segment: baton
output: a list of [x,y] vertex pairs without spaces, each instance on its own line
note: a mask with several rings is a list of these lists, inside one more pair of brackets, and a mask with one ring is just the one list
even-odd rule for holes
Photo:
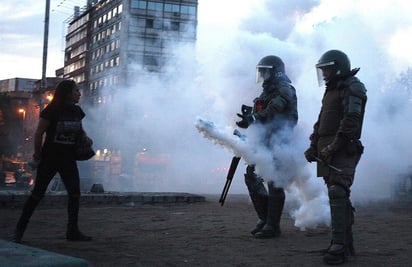
[[337,172],[342,172],[342,169],[340,169],[332,165],[327,163],[321,159],[316,156],[313,156],[317,162],[321,163],[327,166],[331,169]]

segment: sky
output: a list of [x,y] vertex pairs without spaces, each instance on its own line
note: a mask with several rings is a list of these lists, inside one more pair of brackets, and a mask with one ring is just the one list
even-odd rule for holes
[[[318,88],[315,65],[320,56],[329,49],[340,49],[350,57],[352,68],[361,67],[358,76],[368,89],[368,99],[362,136],[365,151],[359,164],[352,190],[353,203],[391,198],[397,175],[408,172],[412,152],[410,148],[410,123],[412,114],[409,96],[405,91],[405,84],[397,81],[412,65],[412,54],[409,50],[412,36],[412,5],[406,0],[381,1],[359,0],[338,1],[330,0],[251,0],[247,1],[229,0],[199,0],[198,33],[196,47],[176,47],[176,61],[170,63],[167,75],[170,79],[152,79],[140,81],[113,105],[113,114],[119,114],[127,107],[140,116],[121,117],[123,128],[116,130],[117,140],[126,140],[125,146],[142,144],[169,157],[171,163],[166,167],[167,179],[161,183],[154,182],[152,187],[136,187],[135,190],[176,191],[219,194],[227,176],[223,169],[229,166],[233,151],[212,142],[200,134],[195,126],[199,117],[212,121],[222,130],[230,131],[235,128],[236,115],[242,104],[252,105],[252,101],[260,92],[260,85],[255,84],[255,66],[262,57],[273,54],[281,57],[285,63],[287,73],[296,88],[298,98],[299,120],[295,133],[295,146],[287,151],[299,165],[300,177],[287,191],[288,201],[297,201],[299,208],[290,212],[296,217],[295,224],[299,227],[318,224],[323,221],[312,221],[315,210],[328,217],[324,186],[320,178],[316,178],[315,165],[304,162],[303,152],[309,144],[308,138],[319,111],[323,88]],[[14,77],[41,78],[44,7],[40,1],[34,0],[19,1],[3,0],[0,9],[0,80]],[[71,13],[68,1],[51,1],[51,23],[47,74],[53,76],[55,69],[63,65],[63,52],[64,21]],[[245,162],[240,162],[227,201],[232,193],[246,193],[243,177]],[[89,112],[85,126],[96,130],[104,119],[97,113]],[[152,90],[138,90],[148,87]]]
[[[412,23],[409,15],[412,7],[408,0],[382,1],[373,1],[369,0],[338,2],[332,0],[316,1],[311,0],[275,1],[266,5],[264,0],[252,0],[240,2],[235,0],[211,1],[199,0],[199,27],[218,27],[214,33],[216,42],[225,36],[228,30],[239,29],[238,26],[254,28],[250,33],[271,34],[275,33],[280,38],[296,36],[292,43],[307,41],[313,43],[304,45],[312,46],[317,44],[312,40],[317,38],[329,38],[325,34],[326,25],[337,24],[343,30],[359,34],[356,42],[348,42],[345,38],[345,34],[332,36],[337,44],[342,44],[349,49],[355,49],[352,45],[357,42],[371,41],[379,43],[377,50],[360,51],[357,53],[377,53],[383,56],[389,57],[388,62],[390,68],[395,71],[400,71],[409,65],[412,60],[412,54],[408,52],[412,29]],[[40,78],[42,66],[45,3],[43,1],[29,0],[19,1],[3,0],[0,9],[0,80],[15,77]],[[53,76],[55,69],[63,66],[64,54],[64,35],[66,31],[66,21],[73,13],[74,5],[84,6],[85,1],[79,0],[51,0],[50,13],[49,43],[47,69],[47,76]],[[357,28],[359,24],[367,27]],[[359,50],[366,49],[359,45]],[[227,10],[231,10],[229,17]],[[346,23],[350,17],[350,23]],[[369,36],[373,39],[364,38]]]
[[[1,62],[0,69],[0,79],[5,79],[18,77],[27,78],[41,79],[42,73],[43,44],[45,11],[45,1],[28,0],[20,1],[3,0],[0,9],[0,58]],[[50,6],[50,21],[48,47],[47,77],[55,77],[55,70],[62,67],[64,62],[64,36],[66,29],[66,24],[63,22],[73,14],[73,6],[77,3],[84,6],[84,1],[79,0],[73,1],[52,0]]]

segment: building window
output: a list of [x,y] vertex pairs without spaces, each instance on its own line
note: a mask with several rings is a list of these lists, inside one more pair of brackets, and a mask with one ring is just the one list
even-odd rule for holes
[[131,8],[146,9],[147,5],[147,1],[136,0],[132,0],[131,4]]
[[155,19],[157,20],[154,20],[153,24],[153,28],[156,29],[162,29],[162,20],[161,20]]
[[155,2],[153,2],[149,1],[147,5],[147,9],[149,10],[158,11],[163,11],[163,3]]
[[137,26],[139,27],[143,27],[144,29],[145,25],[146,20],[141,18],[138,18],[137,21]]
[[145,41],[146,47],[150,46],[151,47],[161,47],[161,39],[153,37],[154,38],[150,37],[149,37],[145,39]]
[[171,26],[170,24],[171,28],[171,30],[174,31],[179,31],[179,22],[171,22]]
[[156,57],[155,56],[145,55],[143,59],[143,64],[146,65],[154,66],[158,66],[158,62]]
[[146,28],[153,28],[154,20],[152,19],[146,19]]
[[181,23],[181,31],[184,32],[191,33],[195,33],[196,29],[196,25],[192,23]]
[[196,15],[196,7],[192,6],[182,5],[181,8],[181,14],[192,15]]
[[180,12],[180,6],[176,4],[169,4],[165,3],[164,7],[164,11],[167,12]]

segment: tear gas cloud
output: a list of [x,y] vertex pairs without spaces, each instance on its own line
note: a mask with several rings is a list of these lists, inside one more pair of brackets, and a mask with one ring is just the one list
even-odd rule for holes
[[[175,60],[166,66],[166,74],[161,78],[138,79],[131,88],[122,91],[112,106],[113,119],[121,124],[120,129],[114,129],[116,142],[125,141],[120,147],[134,148],[134,154],[144,147],[156,154],[166,155],[168,160],[163,169],[164,177],[136,177],[150,183],[143,183],[139,186],[127,186],[126,191],[177,191],[220,194],[225,181],[227,168],[233,155],[232,151],[213,144],[199,133],[194,126],[197,115],[208,119],[223,127],[235,128],[236,115],[242,104],[252,105],[252,101],[261,91],[261,86],[255,83],[255,65],[263,57],[272,53],[282,58],[286,66],[286,71],[297,91],[298,101],[299,121],[293,136],[294,146],[276,150],[291,160],[295,172],[299,174],[292,180],[288,180],[287,201],[300,204],[291,213],[298,227],[314,226],[328,221],[328,208],[326,190],[321,179],[316,177],[315,164],[306,164],[303,153],[309,144],[308,137],[317,118],[324,89],[318,87],[314,65],[322,54],[329,49],[343,50],[351,58],[352,68],[360,67],[359,77],[368,90],[368,100],[362,136],[365,151],[359,164],[352,189],[352,202],[386,199],[390,197],[396,176],[407,171],[412,152],[408,149],[410,130],[408,124],[412,116],[408,84],[399,79],[412,63],[412,57],[405,46],[412,31],[411,5],[404,1],[309,1],[305,0],[285,1],[257,0],[253,1],[219,0],[199,0],[197,44],[177,47]],[[229,193],[247,193],[243,176],[246,165],[240,164],[235,176]],[[103,122],[98,112],[89,112],[85,125],[95,128],[97,122]],[[126,109],[128,115],[122,115]]]

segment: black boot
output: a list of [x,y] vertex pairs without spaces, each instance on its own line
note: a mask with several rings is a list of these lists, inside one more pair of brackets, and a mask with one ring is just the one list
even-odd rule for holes
[[67,227],[66,238],[67,240],[72,241],[88,241],[92,240],[92,237],[84,235],[83,232],[82,234],[78,228],[77,224],[73,224],[69,223]]
[[21,222],[20,219],[14,231],[13,237],[11,241],[17,243],[21,243],[23,235],[27,226],[28,222],[29,221]]
[[283,210],[285,198],[285,194],[283,189],[274,187],[273,181],[268,183],[269,192],[267,208],[267,216],[266,223],[263,228],[258,232],[254,234],[255,238],[263,239],[266,238],[272,238],[280,236],[281,232],[280,227],[280,223],[281,215]]
[[332,244],[328,249],[323,258],[323,260],[326,264],[330,265],[334,265],[343,264],[345,261],[345,246],[342,244]]
[[254,229],[252,229],[250,233],[253,235],[254,235],[258,232],[261,231],[265,224],[266,224],[265,221],[259,219],[259,220],[256,225]]
[[258,239],[265,239],[279,237],[281,234],[280,226],[278,225],[273,226],[268,224],[264,224],[266,225],[259,231],[254,234],[254,237]]
[[33,213],[41,198],[36,198],[31,195],[26,201],[23,208],[22,213],[17,223],[12,241],[20,244],[28,223]]
[[263,179],[258,176],[254,173],[254,166],[252,165],[247,167],[247,171],[245,175],[245,183],[248,189],[249,194],[253,205],[256,212],[258,216],[259,220],[254,229],[251,230],[251,234],[253,235],[258,232],[262,229],[266,222],[267,212],[267,192],[265,187],[263,183]]
[[93,239],[89,236],[87,236],[80,232],[78,228],[78,224],[79,202],[79,197],[77,197],[69,196],[68,207],[68,222],[66,235],[66,239],[72,241],[89,241]]
[[347,213],[347,222],[346,241],[346,248],[345,255],[348,256],[355,256],[355,251],[353,243],[353,237],[352,226],[354,223],[354,214],[355,210],[352,205],[350,200],[348,198],[347,210],[348,208],[346,215]]
[[348,227],[347,229],[348,218],[347,213],[348,209],[347,205],[348,203],[348,199],[346,191],[340,186],[336,185],[333,185],[328,189],[331,215],[332,239],[331,244],[324,256],[323,260],[326,264],[333,265],[342,264],[346,261],[347,243],[347,238],[346,238]]

